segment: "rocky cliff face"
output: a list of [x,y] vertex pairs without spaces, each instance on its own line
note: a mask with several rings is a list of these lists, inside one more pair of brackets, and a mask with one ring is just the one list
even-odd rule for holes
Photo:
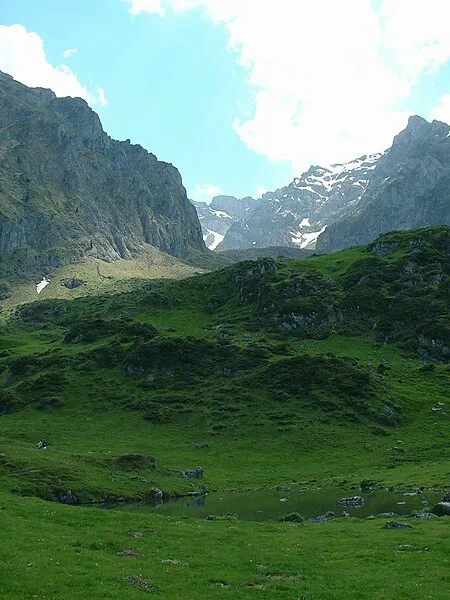
[[241,199],[231,196],[221,195],[213,198],[210,205],[203,202],[193,202],[198,214],[202,228],[203,236],[206,245],[209,249],[213,250],[223,241],[224,237],[232,225],[245,218],[248,212],[252,210],[261,203],[261,200],[256,200],[251,197],[246,197]]
[[394,138],[393,145],[377,162],[367,189],[358,203],[350,208],[346,215],[330,226],[326,230],[318,239],[316,248],[321,251],[331,251],[369,242],[384,232],[395,230],[403,230],[431,225],[450,224],[450,127],[444,123],[437,121],[430,123],[418,116],[409,118],[408,127]]
[[407,128],[395,137],[391,148],[383,153],[359,157],[351,162],[324,167],[313,166],[287,186],[266,194],[238,216],[227,220],[227,227],[220,231],[216,223],[215,231],[225,236],[222,241],[217,235],[214,239],[214,248],[221,250],[253,248],[272,246],[289,246],[326,252],[369,242],[384,232],[450,223],[450,127],[436,120],[430,123],[418,116],[410,117]]
[[229,228],[222,242],[218,247],[219,250],[271,246],[290,246],[306,249],[314,248],[317,238],[329,224],[333,223],[353,205],[359,201],[366,189],[374,169],[381,155],[377,154],[369,156],[362,156],[348,163],[336,164],[328,167],[312,166],[309,170],[293,180],[289,185],[275,191],[264,194],[260,202]]
[[91,256],[109,261],[135,256],[145,242],[180,258],[191,248],[204,249],[201,228],[194,208],[188,200],[178,170],[170,164],[162,162],[140,146],[113,140],[104,132],[97,114],[90,109],[86,102],[78,98],[58,98],[49,90],[28,88],[0,71],[0,275],[22,270],[28,266],[56,266]]

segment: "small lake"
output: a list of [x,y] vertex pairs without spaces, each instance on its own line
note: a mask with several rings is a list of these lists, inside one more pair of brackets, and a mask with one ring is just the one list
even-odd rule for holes
[[[412,495],[407,492],[391,492],[386,490],[366,493],[350,490],[324,488],[310,491],[291,491],[261,490],[241,492],[213,493],[203,496],[182,498],[171,500],[157,506],[146,504],[131,504],[119,508],[135,512],[156,511],[162,514],[182,517],[186,516],[205,518],[209,515],[221,516],[232,514],[243,520],[277,520],[282,516],[292,512],[297,512],[305,518],[313,518],[332,510],[338,517],[343,516],[343,510],[351,516],[363,518],[381,513],[392,512],[398,515],[406,515],[414,511],[426,511],[441,499],[442,493],[429,491]],[[365,502],[359,506],[339,505],[339,500],[345,497],[351,497],[357,495],[362,496]]]

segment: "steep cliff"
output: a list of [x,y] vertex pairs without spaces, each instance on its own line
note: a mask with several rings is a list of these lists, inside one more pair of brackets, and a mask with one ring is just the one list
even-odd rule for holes
[[432,225],[450,224],[450,127],[444,123],[437,121],[430,123],[418,116],[414,116],[409,119],[407,128],[395,137],[392,146],[377,162],[367,189],[359,201],[344,217],[328,227],[317,240],[316,250],[327,252],[366,243],[387,231],[408,229]]
[[231,196],[220,195],[215,197],[209,205],[204,202],[193,202],[198,214],[199,219],[202,227],[203,237],[205,243],[209,249],[214,250],[223,240],[225,235],[232,226],[245,218],[248,212],[261,205],[261,200],[257,200],[251,197],[246,197],[241,199]]
[[108,261],[136,256],[145,242],[177,257],[183,257],[191,248],[204,249],[201,228],[194,208],[188,200],[178,171],[173,165],[161,161],[138,145],[113,140],[104,132],[98,115],[92,111],[84,100],[77,98],[57,98],[50,90],[28,88],[0,71],[0,275],[66,264],[91,256]]

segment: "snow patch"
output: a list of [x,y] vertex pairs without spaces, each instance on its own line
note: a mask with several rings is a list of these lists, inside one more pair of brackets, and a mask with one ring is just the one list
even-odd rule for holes
[[305,227],[309,227],[311,226],[309,220],[309,218],[303,218],[303,219],[300,224],[300,228]]
[[36,283],[36,288],[37,294],[40,294],[47,285],[49,285],[50,281],[51,280],[46,277],[42,277],[44,278],[37,284]]
[[292,238],[291,239],[294,244],[298,244],[302,250],[303,249],[310,245],[312,246],[316,243],[318,236],[326,230],[326,226],[322,226],[324,227],[319,231],[308,233],[304,233],[300,231],[296,233],[291,231]]
[[211,213],[220,218],[230,219],[234,218],[231,216],[227,213],[223,211],[218,210],[210,209]]
[[213,230],[206,229],[206,233],[203,235],[203,239],[206,244],[207,237],[208,239],[211,235],[212,236],[212,240],[211,242],[207,244],[207,246],[210,250],[214,250],[223,240],[224,239],[224,235],[222,235],[217,232],[211,231]]

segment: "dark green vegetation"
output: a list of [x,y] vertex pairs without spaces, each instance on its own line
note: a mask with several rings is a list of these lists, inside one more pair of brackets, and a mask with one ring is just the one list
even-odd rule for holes
[[[443,598],[448,587],[448,518],[409,521],[414,529],[383,530],[384,521],[337,520],[326,523],[245,523],[233,519],[201,522],[60,504],[122,499],[155,498],[159,492],[186,493],[207,485],[214,490],[282,485],[312,487],[321,485],[372,486],[449,488],[449,327],[450,227],[438,227],[413,232],[387,234],[368,247],[303,260],[261,259],[183,281],[160,282],[140,291],[68,301],[53,299],[25,305],[3,315],[0,343],[0,510],[4,540],[0,582],[7,582],[1,598],[108,598],[139,597],[148,590],[166,598],[250,598],[266,590],[271,598],[348,599]],[[184,477],[182,471],[202,466],[204,479]]]

